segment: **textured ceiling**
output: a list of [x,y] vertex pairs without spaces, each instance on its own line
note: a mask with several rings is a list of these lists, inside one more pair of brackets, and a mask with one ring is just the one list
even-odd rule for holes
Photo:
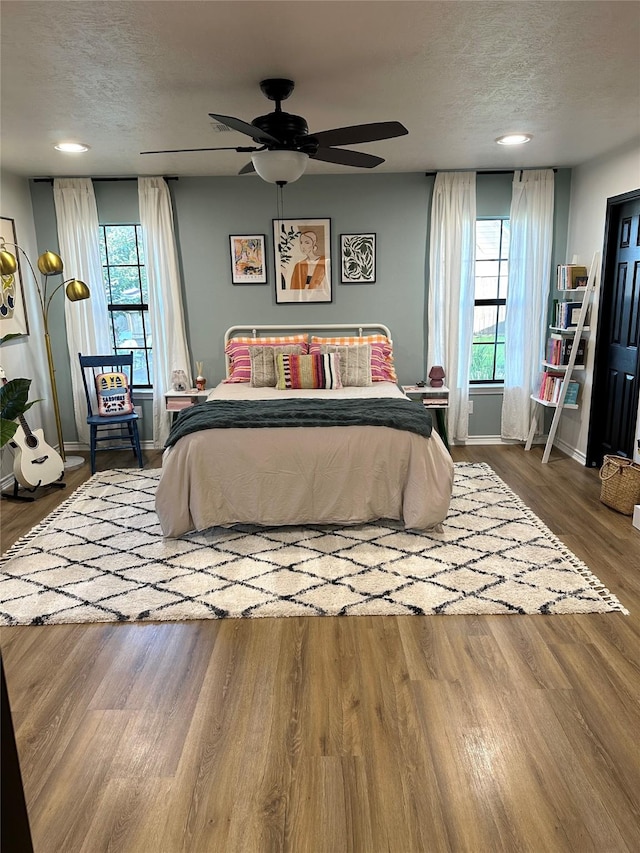
[[[306,117],[311,132],[363,122],[399,120],[409,129],[409,136],[354,147],[387,158],[375,171],[394,172],[468,168],[481,169],[547,166],[570,167],[606,153],[640,137],[640,2],[493,2],[489,0],[474,2],[313,2],[231,2],[109,1],[1,0],[0,9],[1,39],[1,162],[4,169],[25,176],[102,175],[235,175],[249,155],[226,151],[140,156],[142,149],[248,145],[252,141],[237,132],[216,133],[207,114],[211,111],[250,120],[273,109],[258,88],[264,77],[291,77],[297,86],[283,109]],[[535,139],[521,149],[497,147],[494,138],[509,131],[531,132]],[[54,151],[53,143],[64,138],[90,144],[89,154],[70,156]],[[361,170],[312,161],[307,173],[343,173]]]

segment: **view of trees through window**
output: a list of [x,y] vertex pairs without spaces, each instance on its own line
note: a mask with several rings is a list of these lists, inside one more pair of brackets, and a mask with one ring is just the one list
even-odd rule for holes
[[506,310],[510,232],[509,219],[479,219],[476,224],[475,296],[472,353],[470,383],[503,383],[505,363],[504,323]]
[[[148,309],[148,288],[140,225],[100,225],[100,247],[114,352],[134,351],[134,383],[136,387],[151,387],[153,382],[153,360],[151,332]],[[504,379],[505,356],[504,323],[506,309],[510,231],[508,219],[477,219],[476,229],[475,292],[473,336],[470,383],[502,383]]]
[[152,340],[148,309],[148,285],[144,260],[141,225],[100,225],[100,248],[104,282],[110,319],[112,343],[115,353],[134,351],[134,367],[133,382],[136,387],[151,387],[153,382]]

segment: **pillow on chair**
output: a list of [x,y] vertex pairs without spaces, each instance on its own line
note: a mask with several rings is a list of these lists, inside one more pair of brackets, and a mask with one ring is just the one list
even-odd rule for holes
[[125,415],[134,413],[134,406],[132,402],[126,374],[118,372],[96,374],[95,381],[99,415],[104,417]]

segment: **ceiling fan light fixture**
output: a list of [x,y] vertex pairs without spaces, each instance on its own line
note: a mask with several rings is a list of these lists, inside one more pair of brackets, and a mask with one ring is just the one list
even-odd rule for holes
[[265,150],[251,155],[251,159],[256,172],[265,182],[282,184],[294,182],[300,178],[305,171],[309,157],[306,153],[286,150]]
[[54,148],[59,151],[67,153],[82,153],[88,151],[90,146],[83,143],[73,142],[61,142],[54,145]]
[[510,146],[511,145],[520,145],[531,141],[532,137],[530,134],[520,133],[513,133],[498,137],[496,140],[497,144]]

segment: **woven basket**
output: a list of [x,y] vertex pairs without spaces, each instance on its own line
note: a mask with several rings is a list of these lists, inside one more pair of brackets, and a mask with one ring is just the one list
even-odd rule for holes
[[599,473],[602,482],[600,499],[604,504],[625,515],[633,515],[635,505],[640,503],[640,465],[626,458],[612,455],[605,455],[603,463]]

